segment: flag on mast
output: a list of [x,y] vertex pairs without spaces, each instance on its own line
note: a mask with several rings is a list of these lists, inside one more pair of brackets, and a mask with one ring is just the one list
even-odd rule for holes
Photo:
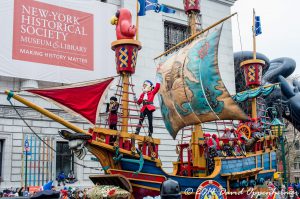
[[139,4],[139,9],[138,16],[144,16],[146,15],[146,11],[153,10],[157,13],[161,12],[168,13],[175,13],[175,10],[163,4],[159,4],[158,1],[159,0],[138,0]]
[[255,33],[255,36],[257,36],[261,34],[262,34],[261,25],[260,16],[255,16],[255,31],[254,29]]
[[46,100],[51,101],[63,109],[72,114],[77,116],[81,116],[89,122],[95,125],[98,117],[101,105],[108,90],[110,86],[114,79],[113,77],[87,82],[79,83],[66,86],[57,87],[45,89],[36,89],[26,90],[26,91],[34,94],[46,99]]

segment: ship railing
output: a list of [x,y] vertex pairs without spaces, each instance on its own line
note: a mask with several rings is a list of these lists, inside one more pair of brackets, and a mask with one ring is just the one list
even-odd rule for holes
[[143,136],[125,132],[122,132],[115,130],[103,128],[96,127],[94,128],[89,130],[89,132],[92,136],[92,140],[98,142],[104,143],[110,145],[117,146],[122,149],[124,149],[128,151],[132,151],[135,147],[135,143],[137,140],[139,150],[141,151],[143,155],[148,156],[152,158],[158,158],[158,152],[160,143],[160,139],[153,138],[148,136]]

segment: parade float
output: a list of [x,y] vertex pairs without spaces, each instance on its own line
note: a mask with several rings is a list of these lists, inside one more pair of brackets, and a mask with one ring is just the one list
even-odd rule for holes
[[[166,129],[173,138],[180,140],[177,146],[178,160],[173,163],[173,173],[165,173],[159,154],[160,139],[155,138],[155,133],[150,130],[148,136],[143,136],[129,129],[145,127],[141,122],[140,110],[136,103],[140,101],[147,107],[153,104],[152,99],[145,102],[143,97],[137,100],[131,76],[135,73],[138,54],[143,45],[135,37],[137,29],[132,23],[130,11],[124,8],[119,9],[113,18],[111,23],[116,25],[116,32],[117,40],[112,43],[111,47],[115,52],[117,76],[104,79],[53,88],[26,90],[32,93],[54,102],[63,108],[87,119],[93,126],[87,130],[82,129],[45,109],[30,102],[11,91],[6,91],[9,100],[13,98],[67,127],[71,132],[64,130],[60,131],[60,135],[69,142],[69,146],[79,158],[83,158],[87,150],[94,155],[101,164],[105,174],[90,177],[95,184],[108,185],[119,185],[131,193],[131,198],[139,199],[148,196],[155,196],[160,195],[160,187],[168,178],[178,182],[183,198],[208,198],[212,195],[216,198],[249,198],[248,189],[254,190],[266,180],[272,178],[277,168],[276,147],[283,132],[283,125],[277,117],[274,109],[258,102],[257,98],[270,94],[277,85],[261,86],[262,69],[266,63],[262,60],[256,59],[255,52],[253,58],[241,63],[248,89],[233,96],[230,95],[221,79],[218,66],[218,49],[220,37],[222,30],[222,23],[234,15],[227,17],[203,30],[196,31],[197,17],[200,11],[198,0],[184,0],[185,11],[189,19],[191,36],[156,58],[160,60],[157,69],[157,77],[160,87],[155,88],[158,93],[161,113]],[[100,110],[110,86],[115,78],[119,78],[116,91],[108,108],[112,122],[109,126],[105,125],[96,125]],[[251,107],[251,115],[246,115],[237,104],[250,101]],[[185,141],[176,134],[183,129],[190,132]],[[205,133],[204,124],[215,125],[215,132]],[[121,113],[112,112],[116,101]],[[148,81],[143,85],[153,87],[152,82]],[[219,25],[218,30],[211,30]]]

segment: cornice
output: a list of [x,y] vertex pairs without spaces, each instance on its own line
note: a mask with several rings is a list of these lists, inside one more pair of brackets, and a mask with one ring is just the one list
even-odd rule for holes
[[213,1],[218,3],[230,6],[233,6],[234,4],[237,0],[210,0],[208,1]]

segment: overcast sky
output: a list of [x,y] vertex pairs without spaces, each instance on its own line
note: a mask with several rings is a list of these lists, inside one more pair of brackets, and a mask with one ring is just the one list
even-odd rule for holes
[[[243,50],[253,50],[252,41],[252,34],[251,29],[252,25],[253,7],[257,15],[261,17],[262,34],[256,37],[257,41],[257,52],[260,52],[266,55],[270,60],[281,57],[289,57],[294,59],[298,65],[293,75],[300,74],[300,4],[300,0],[238,0],[232,8],[232,12],[238,12],[238,16],[241,34],[241,38]],[[234,51],[240,51],[241,49],[236,15],[232,20],[233,38]]]

